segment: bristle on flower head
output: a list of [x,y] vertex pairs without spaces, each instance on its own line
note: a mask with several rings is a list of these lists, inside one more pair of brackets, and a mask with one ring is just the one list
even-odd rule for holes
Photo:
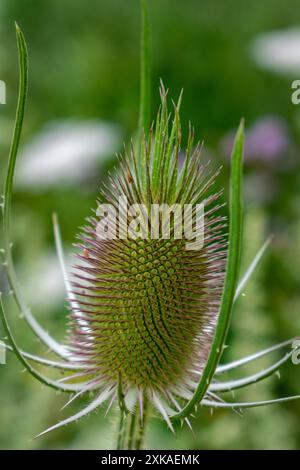
[[216,324],[224,277],[226,254],[226,241],[223,236],[224,218],[215,216],[217,195],[207,195],[216,176],[201,161],[199,145],[195,147],[193,133],[191,129],[183,165],[179,168],[181,137],[179,113],[180,101],[176,106],[172,123],[167,106],[167,94],[162,86],[161,91],[162,103],[154,130],[150,130],[148,137],[143,136],[136,148],[132,145],[129,153],[120,159],[120,171],[103,190],[106,204],[113,206],[117,215],[117,228],[129,228],[131,218],[126,219],[124,206],[120,212],[119,202],[121,197],[126,197],[129,206],[142,203],[146,208],[149,224],[152,204],[204,205],[204,236],[202,249],[186,250],[186,236],[179,239],[176,235],[176,217],[172,219],[169,238],[145,236],[136,238],[120,237],[113,239],[100,239],[97,232],[98,217],[91,218],[80,237],[80,263],[76,266],[74,284],[77,301],[71,306],[70,323],[70,340],[74,353],[91,366],[85,373],[107,387],[117,387],[120,379],[124,391],[136,389],[138,394],[142,391],[153,397],[158,393],[167,399],[174,395],[185,396],[192,391],[208,356]]

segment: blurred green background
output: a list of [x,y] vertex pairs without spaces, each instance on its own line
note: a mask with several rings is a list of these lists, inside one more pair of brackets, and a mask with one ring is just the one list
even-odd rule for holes
[[[300,218],[299,164],[300,142],[300,107],[291,103],[291,82],[300,77],[300,13],[298,0],[228,0],[224,2],[213,0],[150,0],[153,77],[153,117],[159,102],[158,85],[161,77],[175,100],[184,87],[182,114],[184,137],[190,121],[194,124],[198,138],[206,140],[205,158],[209,158],[214,166],[224,165],[217,183],[218,189],[225,188],[225,201],[228,187],[228,155],[234,131],[241,117],[245,117],[247,130],[245,184],[246,213],[243,267],[247,265],[270,233],[274,236],[272,245],[237,305],[224,360],[232,360],[300,333]],[[7,84],[7,105],[0,105],[0,153],[1,183],[6,163],[16,104],[18,76],[14,21],[19,23],[27,38],[30,57],[30,91],[15,187],[13,214],[13,241],[18,270],[28,300],[41,323],[58,338],[64,339],[66,328],[66,306],[60,273],[54,250],[51,217],[53,211],[58,213],[66,251],[71,253],[78,228],[94,207],[99,188],[116,162],[114,155],[135,131],[138,114],[139,86],[139,2],[135,0],[22,0],[0,0],[0,78]],[[25,373],[12,355],[7,355],[7,366],[0,366],[0,449],[112,448],[115,444],[113,433],[117,418],[115,410],[105,420],[102,412],[34,441],[33,436],[83,406],[79,399],[66,410],[60,411],[67,398],[43,387]],[[158,419],[153,419],[147,435],[147,447],[159,449],[300,449],[300,401],[266,408],[247,410],[240,416],[232,411],[209,412],[201,409],[192,421],[195,436],[187,429],[178,427],[175,438]],[[277,376],[235,394],[238,400],[268,399],[300,393],[300,369],[290,364],[282,369],[280,381]],[[46,353],[19,317],[12,300],[7,296],[10,317],[19,342],[25,350]],[[1,290],[8,291],[5,275],[0,271]],[[258,369],[255,365],[238,371],[244,375]],[[260,368],[270,363],[268,359],[260,362]]]

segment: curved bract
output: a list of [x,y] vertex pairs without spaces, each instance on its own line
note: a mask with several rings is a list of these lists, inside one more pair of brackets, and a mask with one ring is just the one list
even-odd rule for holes
[[24,118],[26,101],[28,90],[28,57],[27,48],[24,35],[16,23],[16,33],[19,56],[19,65],[20,75],[18,101],[14,129],[10,151],[4,190],[4,198],[2,207],[3,215],[3,243],[4,245],[2,255],[8,278],[15,300],[22,314],[30,327],[43,343],[61,357],[66,358],[69,354],[66,348],[49,335],[37,321],[26,303],[22,290],[18,281],[12,256],[12,245],[10,241],[10,222],[13,180],[18,150],[20,142],[22,127]]
[[214,338],[210,353],[199,383],[193,396],[181,411],[173,415],[173,419],[178,419],[186,417],[192,412],[194,408],[203,398],[212,380],[222,354],[229,327],[238,279],[241,255],[242,233],[242,221],[243,217],[242,206],[242,174],[244,139],[244,126],[242,122],[238,131],[233,148],[231,165],[232,165],[230,189],[230,219],[229,242],[228,255],[225,280],[222,297],[222,301]]

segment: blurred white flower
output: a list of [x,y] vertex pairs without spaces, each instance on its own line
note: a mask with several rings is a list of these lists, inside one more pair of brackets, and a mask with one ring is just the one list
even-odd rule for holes
[[[66,294],[63,277],[57,255],[55,251],[47,251],[37,259],[34,259],[32,263],[22,263],[19,267],[20,276],[24,289],[25,297],[29,304],[35,308],[40,309],[46,314],[63,304],[66,298]],[[68,273],[70,274],[74,265],[80,263],[71,250],[65,250],[65,260]]]
[[278,73],[294,74],[300,72],[300,28],[290,28],[290,29],[265,33],[259,36],[252,42],[251,49],[252,55],[257,64],[262,67]]
[[[58,307],[63,301],[65,297],[65,293],[62,274],[57,256],[55,252],[47,252],[37,260],[36,260],[28,266],[21,265],[20,270],[21,278],[24,279],[24,291],[29,304],[37,308],[45,308],[43,309],[46,313],[52,308]],[[66,261],[70,262],[70,256],[66,256]]]
[[50,123],[37,135],[21,149],[16,172],[16,184],[19,188],[28,187],[32,189],[45,189],[58,184],[75,184],[89,179],[99,167],[99,162],[112,155],[120,148],[122,135],[119,126],[98,120],[78,121],[67,120]]

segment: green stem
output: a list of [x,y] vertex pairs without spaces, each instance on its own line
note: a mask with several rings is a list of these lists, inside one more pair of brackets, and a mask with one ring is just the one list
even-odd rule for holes
[[139,409],[137,409],[132,413],[127,414],[120,410],[120,417],[118,433],[117,446],[117,450],[140,450],[143,446],[148,415],[148,402],[144,400],[143,414],[141,417]]
[[120,416],[118,433],[117,442],[117,450],[123,450],[124,446],[125,433],[126,423],[126,417],[123,411],[121,409],[120,411]]
[[143,131],[146,133],[148,132],[150,125],[151,94],[151,69],[150,64],[149,41],[149,24],[148,11],[147,0],[140,0],[141,8],[141,87],[140,100],[139,123],[139,137],[141,138]]
[[137,415],[137,411],[135,411],[130,417],[129,435],[128,438],[128,449],[131,450],[135,449],[135,443],[136,427],[138,419]]
[[143,411],[143,415],[142,417],[140,416],[139,422],[139,426],[137,435],[136,440],[136,447],[135,445],[136,450],[140,450],[143,446],[145,435],[145,431],[148,417],[149,409],[148,402],[145,398],[144,403]]

